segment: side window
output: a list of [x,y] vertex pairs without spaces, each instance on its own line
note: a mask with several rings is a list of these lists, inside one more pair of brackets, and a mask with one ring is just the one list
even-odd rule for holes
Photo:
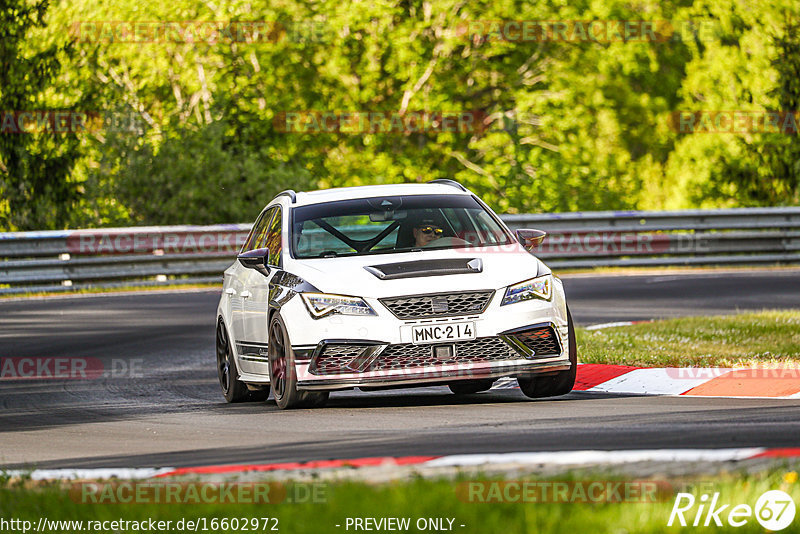
[[263,212],[254,225],[242,249],[242,252],[253,250],[260,247],[258,244],[264,240],[266,235],[269,223],[277,208],[273,207]]
[[282,225],[281,223],[282,215],[280,208],[276,208],[275,215],[269,225],[265,237],[263,241],[259,241],[259,248],[268,248],[269,254],[267,264],[274,266],[281,266],[282,246],[282,235],[281,237]]

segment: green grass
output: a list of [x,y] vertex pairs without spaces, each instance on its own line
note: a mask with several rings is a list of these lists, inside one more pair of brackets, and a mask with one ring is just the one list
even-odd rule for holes
[[[747,504],[754,508],[759,496],[767,490],[780,489],[790,494],[796,503],[800,503],[800,485],[795,471],[774,468],[757,474],[726,474],[704,478],[660,480],[669,484],[654,502],[599,502],[595,503],[557,502],[469,502],[464,480],[456,481],[419,479],[378,485],[348,482],[326,484],[326,500],[314,503],[246,504],[85,504],[57,485],[37,486],[28,481],[17,484],[6,483],[0,491],[0,518],[16,518],[36,522],[43,516],[51,520],[141,520],[149,518],[177,521],[181,519],[245,518],[278,517],[279,532],[319,534],[352,532],[345,529],[346,517],[410,517],[413,525],[406,532],[419,532],[413,524],[419,518],[455,518],[453,532],[468,533],[524,534],[533,533],[657,533],[695,530],[691,528],[666,527],[677,491],[686,491],[698,497],[720,491],[719,503]],[[742,528],[710,527],[714,532],[765,532],[753,517]],[[618,477],[585,474],[580,477],[563,477],[558,480],[580,480],[586,485],[592,481],[624,481]],[[797,532],[798,517],[790,528],[784,532]],[[691,524],[698,505],[686,516]],[[724,522],[731,506],[720,517]],[[54,532],[71,532],[76,530],[65,529]],[[271,532],[260,529],[255,532]]]
[[668,366],[729,367],[800,364],[800,311],[764,311],[727,316],[701,317],[690,317],[657,321],[629,326],[590,331],[578,328],[576,332],[580,361],[584,363],[597,363],[663,367]]

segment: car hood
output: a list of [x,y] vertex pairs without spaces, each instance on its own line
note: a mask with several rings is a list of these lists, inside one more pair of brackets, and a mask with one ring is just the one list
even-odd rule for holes
[[[496,247],[477,251],[468,249],[428,251],[348,257],[293,260],[286,266],[286,270],[302,278],[323,292],[329,293],[378,298],[401,295],[485,289],[499,289],[549,272],[548,268],[534,256],[523,250],[510,251]],[[428,270],[427,265],[435,267],[438,259],[447,264],[457,263],[464,266],[473,259],[480,259],[481,272],[467,272],[463,274],[435,274],[435,269]],[[388,265],[399,266],[401,270],[416,270],[411,276],[381,280],[375,273],[364,268]],[[471,262],[473,267],[478,262]]]

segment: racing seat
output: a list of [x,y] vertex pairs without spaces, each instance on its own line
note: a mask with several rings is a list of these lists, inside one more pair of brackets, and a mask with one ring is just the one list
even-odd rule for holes
[[415,244],[415,239],[413,234],[414,222],[406,221],[399,226],[397,234],[396,247],[398,249],[412,248]]

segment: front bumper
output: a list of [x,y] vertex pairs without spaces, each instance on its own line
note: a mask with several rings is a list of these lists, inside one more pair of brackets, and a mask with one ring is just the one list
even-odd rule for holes
[[459,365],[421,368],[410,371],[381,373],[383,372],[352,374],[344,374],[333,376],[316,376],[308,373],[308,364],[298,364],[298,390],[326,390],[347,389],[360,386],[377,387],[422,385],[463,380],[497,378],[514,376],[525,374],[545,373],[569,370],[571,365],[569,360],[560,357],[534,362],[519,360],[493,363],[481,365]]
[[299,390],[323,390],[344,389],[360,386],[374,387],[412,385],[504,377],[570,370],[568,327],[558,328],[554,323],[541,323],[502,332],[498,336],[453,342],[422,344],[391,344],[368,340],[331,339],[322,341],[314,348],[295,348],[295,359]]
[[[560,283],[556,285],[552,301],[531,300],[501,307],[502,291],[496,294],[485,311],[476,315],[420,321],[399,320],[382,307],[379,302],[367,301],[378,313],[377,317],[333,316],[312,321],[298,299],[292,299],[281,313],[290,319],[286,322],[293,348],[299,390],[330,390],[360,387],[408,386],[556,372],[570,369],[568,328],[563,290]],[[474,321],[475,339],[446,343],[413,344],[411,337],[411,327],[422,323],[443,324],[461,321]]]

